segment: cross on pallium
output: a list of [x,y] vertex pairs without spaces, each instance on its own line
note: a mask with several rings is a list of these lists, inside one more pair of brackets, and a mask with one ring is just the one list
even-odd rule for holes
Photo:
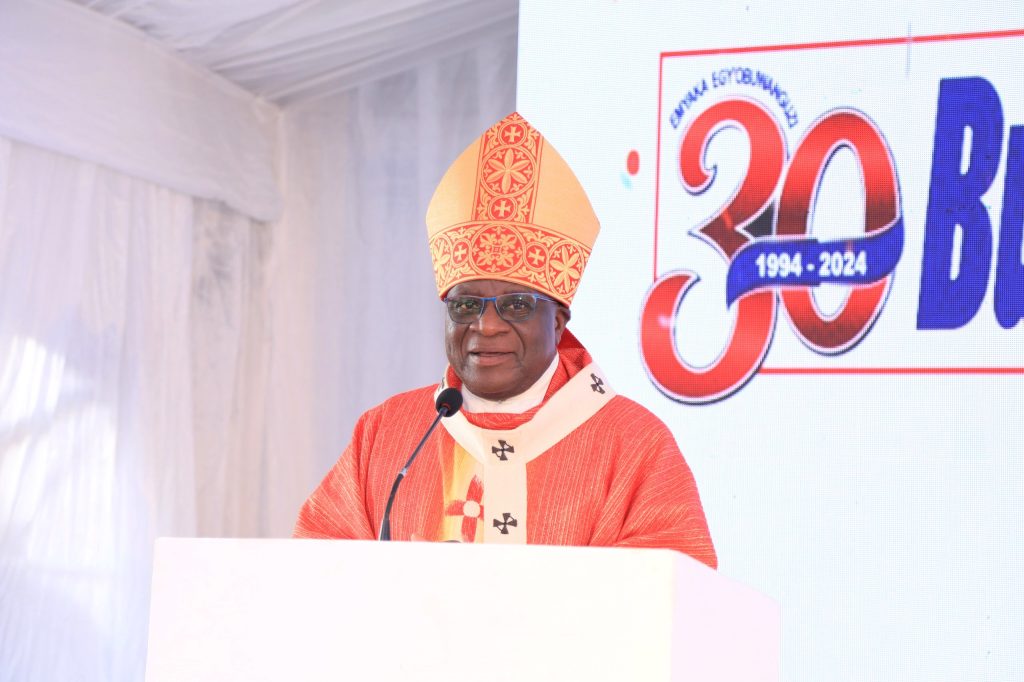
[[502,461],[508,461],[507,454],[515,453],[514,447],[504,440],[499,440],[498,442],[500,447],[492,446],[492,454],[494,454]]
[[594,373],[590,375],[594,382],[591,386],[592,390],[601,394],[605,394],[605,390],[603,387],[603,380]]
[[509,534],[508,527],[517,527],[517,520],[509,513],[506,512],[502,514],[503,520],[499,521],[497,518],[493,519],[493,527],[498,528],[501,534],[505,535]]

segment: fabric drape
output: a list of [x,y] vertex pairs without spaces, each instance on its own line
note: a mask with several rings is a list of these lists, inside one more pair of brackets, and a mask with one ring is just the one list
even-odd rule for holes
[[[513,35],[465,48],[282,114],[278,181],[285,190],[285,213],[277,223],[258,222],[224,203],[198,198],[108,165],[55,153],[56,146],[0,137],[0,680],[140,680],[144,674],[152,547],[156,536],[287,536],[304,499],[339,455],[360,412],[392,393],[437,379],[444,365],[441,336],[443,309],[435,297],[423,218],[428,199],[448,163],[482,130],[515,107],[516,39]],[[188,118],[203,103],[190,99],[166,114]]]
[[263,419],[271,338],[265,332],[265,278],[270,230],[217,204],[191,198],[81,161],[0,139],[0,534],[0,680],[126,680],[143,678],[153,540],[159,535],[260,535],[267,531],[260,500],[274,494],[266,480]]
[[0,136],[86,160],[191,196],[224,202],[232,209],[261,221],[275,220],[281,215],[281,195],[275,168],[280,110],[229,81],[191,63],[134,28],[64,0],[22,0],[0,3]]

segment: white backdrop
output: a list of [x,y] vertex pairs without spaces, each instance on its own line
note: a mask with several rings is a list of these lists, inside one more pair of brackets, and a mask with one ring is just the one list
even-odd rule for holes
[[513,108],[516,73],[516,26],[462,35],[460,44],[423,45],[405,70],[390,58],[377,78],[363,64],[356,87],[282,110],[193,64],[134,29],[61,0],[28,0],[0,5],[0,680],[137,680],[143,678],[153,540],[158,536],[288,536],[301,503],[344,448],[357,415],[389,394],[436,380],[443,366],[441,308],[435,294],[422,216],[434,185],[457,153],[485,128]]
[[[1001,218],[1006,199],[1024,188],[1005,189],[1009,127],[1024,123],[1024,93],[1016,68],[1024,35],[941,41],[917,40],[924,35],[1022,29],[1020,8],[1010,3],[895,5],[884,1],[841,4],[748,2],[724,3],[696,12],[686,3],[524,1],[521,9],[518,107],[574,165],[604,225],[574,307],[573,328],[622,392],[651,408],[672,427],[697,477],[723,572],[778,598],[784,612],[784,680],[1007,680],[1024,678],[1024,452],[1022,324],[1004,328],[995,316],[996,251],[1014,228]],[[876,322],[845,352],[820,353],[799,340],[790,317],[780,306],[765,359],[748,383],[735,385],[714,403],[677,400],[658,389],[648,372],[639,337],[645,302],[656,276],[686,268],[702,278],[671,311],[672,352],[697,368],[711,366],[730,338],[737,306],[725,307],[726,259],[695,231],[729,201],[752,161],[745,134],[726,127],[696,157],[716,173],[707,192],[686,191],[680,182],[679,155],[684,132],[704,112],[732,97],[756,102],[780,123],[790,159],[815,121],[838,107],[858,109],[875,122],[894,158],[906,241]],[[980,75],[998,92],[1005,122],[996,141],[998,168],[983,200],[995,232],[991,269],[978,314],[958,329],[918,329],[918,313],[940,80]],[[857,156],[842,148],[831,160],[812,205],[811,234],[820,239],[856,239],[865,235],[865,191]],[[814,300],[827,316],[843,305],[851,286],[827,283],[814,290]],[[896,42],[764,51],[763,46],[894,38]],[[712,75],[739,68],[730,79],[716,85]],[[767,89],[756,83],[758,71],[772,79]],[[753,174],[773,190],[775,179]]]

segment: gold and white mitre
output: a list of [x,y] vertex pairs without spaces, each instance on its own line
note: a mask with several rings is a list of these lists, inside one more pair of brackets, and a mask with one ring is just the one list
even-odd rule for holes
[[521,283],[570,306],[600,227],[595,213],[579,181],[559,153],[519,113],[511,113],[485,132],[454,161],[439,184],[427,210],[426,222],[438,293],[442,298],[454,285],[471,280],[489,279]]

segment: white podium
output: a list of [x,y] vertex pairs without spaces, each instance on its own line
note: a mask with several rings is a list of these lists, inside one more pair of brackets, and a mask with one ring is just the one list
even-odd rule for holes
[[303,681],[557,681],[779,680],[780,671],[780,608],[774,601],[678,553],[664,550],[291,540],[160,539],[156,545],[146,681],[150,682]]

